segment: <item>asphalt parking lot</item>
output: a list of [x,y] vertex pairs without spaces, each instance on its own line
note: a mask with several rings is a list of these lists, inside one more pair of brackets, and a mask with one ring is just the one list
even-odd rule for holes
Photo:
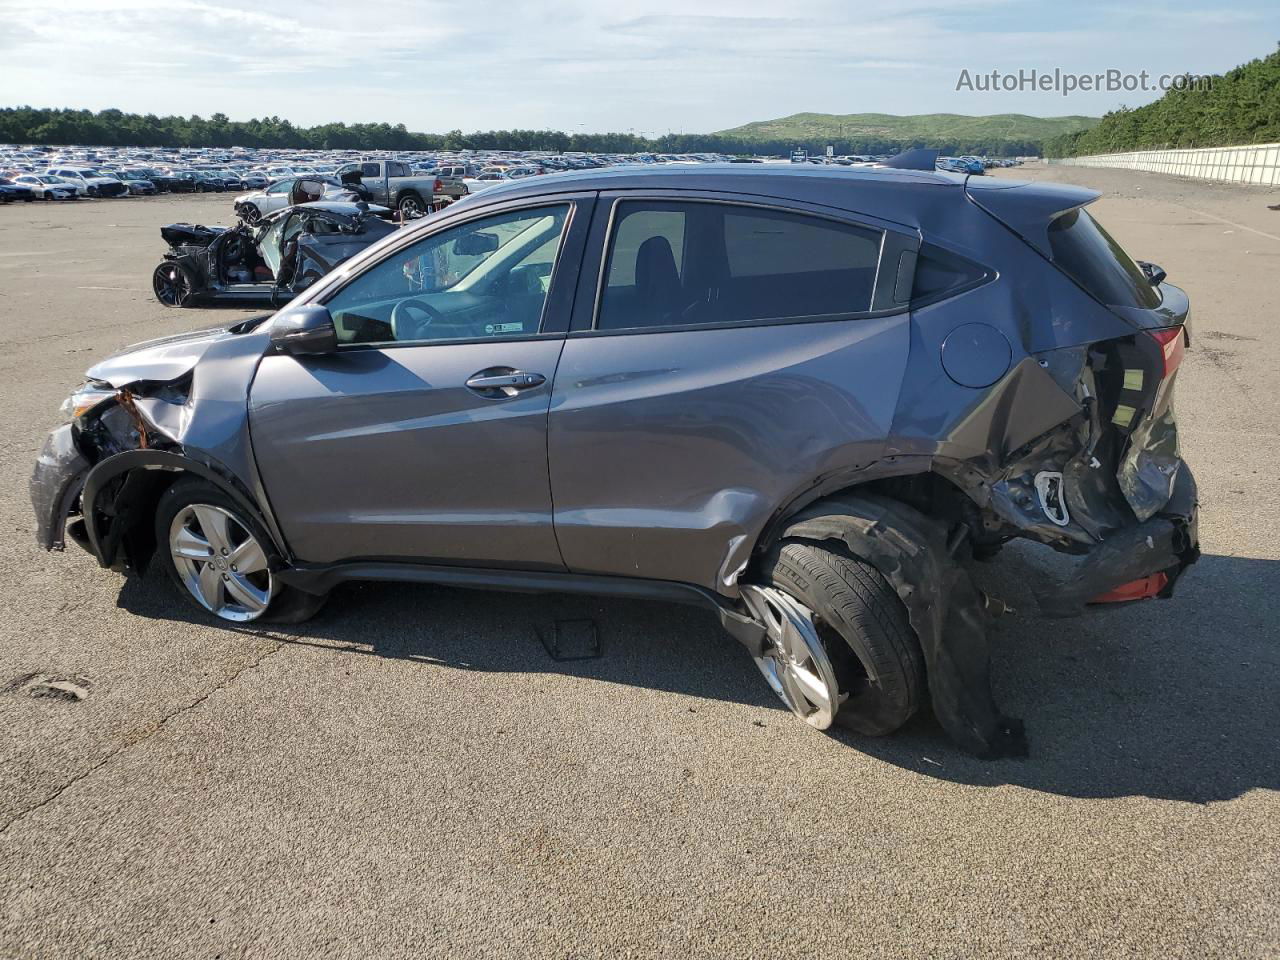
[[[0,210],[0,373],[6,386],[0,416],[0,957],[326,957],[831,956],[1280,957],[1280,334],[1280,192],[1196,184],[1147,175],[1055,167],[1004,171],[999,175],[1070,180],[1105,191],[1094,211],[1133,255],[1158,262],[1192,296],[1194,339],[1178,381],[1183,448],[1201,484],[1203,557],[1177,595],[1067,622],[1039,619],[1024,584],[1040,558],[1018,549],[992,578],[1021,614],[1005,619],[993,643],[998,700],[1028,724],[1030,759],[980,763],[955,750],[927,714],[890,740],[818,735],[781,710],[742,649],[702,610],[656,604],[367,584],[342,588],[318,618],[297,628],[239,629],[198,619],[154,576],[139,583],[101,570],[77,548],[49,556],[35,547],[26,477],[60,403],[91,362],[132,341],[230,321],[250,311],[164,309],[150,297],[150,273],[164,248],[157,227],[170,221],[229,222],[230,195],[7,206]],[[581,616],[596,619],[604,655],[564,664],[549,659],[534,630]],[[89,693],[83,700],[32,697],[23,686],[34,675],[72,680]]]

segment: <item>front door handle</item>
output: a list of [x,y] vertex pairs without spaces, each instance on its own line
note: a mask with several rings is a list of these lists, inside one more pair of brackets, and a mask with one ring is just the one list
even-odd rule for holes
[[508,367],[495,367],[480,371],[466,381],[466,386],[486,399],[504,399],[516,396],[521,391],[540,386],[546,382],[546,377],[539,373],[523,371]]

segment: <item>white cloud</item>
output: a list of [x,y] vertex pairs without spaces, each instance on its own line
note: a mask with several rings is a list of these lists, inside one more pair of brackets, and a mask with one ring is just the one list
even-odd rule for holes
[[56,15],[34,10],[27,0],[0,0],[0,86],[9,102],[206,115],[219,111],[238,118],[276,114],[306,125],[330,120],[403,122],[414,130],[552,126],[564,129],[710,130],[797,112],[966,112],[1099,113],[1124,99],[1113,95],[985,94],[955,92],[958,70],[1041,68],[1086,72],[1112,67],[1161,73],[1219,71],[1270,50],[1257,38],[1275,36],[1276,14],[1258,0],[1243,0],[1226,19],[1176,0],[1161,10],[1157,42],[1139,43],[1147,20],[1108,7],[1074,6],[1070,30],[1061,30],[1061,5],[997,0],[970,11],[928,0],[857,6],[833,0],[709,0],[693,5],[686,0],[550,0],[537,4],[323,0],[232,0],[113,0],[108,10],[97,0],[59,0]]

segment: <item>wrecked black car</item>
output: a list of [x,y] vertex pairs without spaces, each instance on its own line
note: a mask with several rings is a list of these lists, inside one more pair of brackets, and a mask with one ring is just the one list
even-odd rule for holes
[[347,259],[398,229],[386,219],[392,212],[386,208],[359,203],[320,201],[286,207],[253,223],[227,228],[179,223],[161,227],[161,235],[170,247],[153,273],[153,293],[160,303],[173,307],[218,304],[283,304]]
[[1179,454],[1172,392],[1187,340],[1188,299],[1156,266],[1135,264],[1087,211],[1092,190],[936,173],[928,169],[766,168],[738,165],[612,170],[512,181],[408,227],[318,280],[274,317],[142,345],[94,366],[40,455],[31,486],[41,546],[58,550],[68,535],[109,569],[142,570],[154,557],[189,603],[222,620],[303,619],[343,580],[379,579],[484,588],[583,592],[708,603],[751,654],[772,690],[806,724],[881,736],[897,729],[927,701],[955,742],[984,757],[1025,752],[1022,724],[1000,712],[991,695],[987,626],[1002,604],[976,587],[969,565],[1021,537],[1073,558],[1065,577],[1035,585],[1044,614],[1071,617],[1100,602],[1168,598],[1198,553],[1196,481]]

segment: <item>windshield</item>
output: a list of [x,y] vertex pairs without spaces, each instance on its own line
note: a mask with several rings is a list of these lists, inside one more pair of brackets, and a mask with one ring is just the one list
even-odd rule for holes
[[1055,218],[1048,231],[1053,262],[1101,302],[1112,306],[1154,308],[1161,303],[1160,293],[1147,279],[1145,274],[1112,237],[1081,207]]

